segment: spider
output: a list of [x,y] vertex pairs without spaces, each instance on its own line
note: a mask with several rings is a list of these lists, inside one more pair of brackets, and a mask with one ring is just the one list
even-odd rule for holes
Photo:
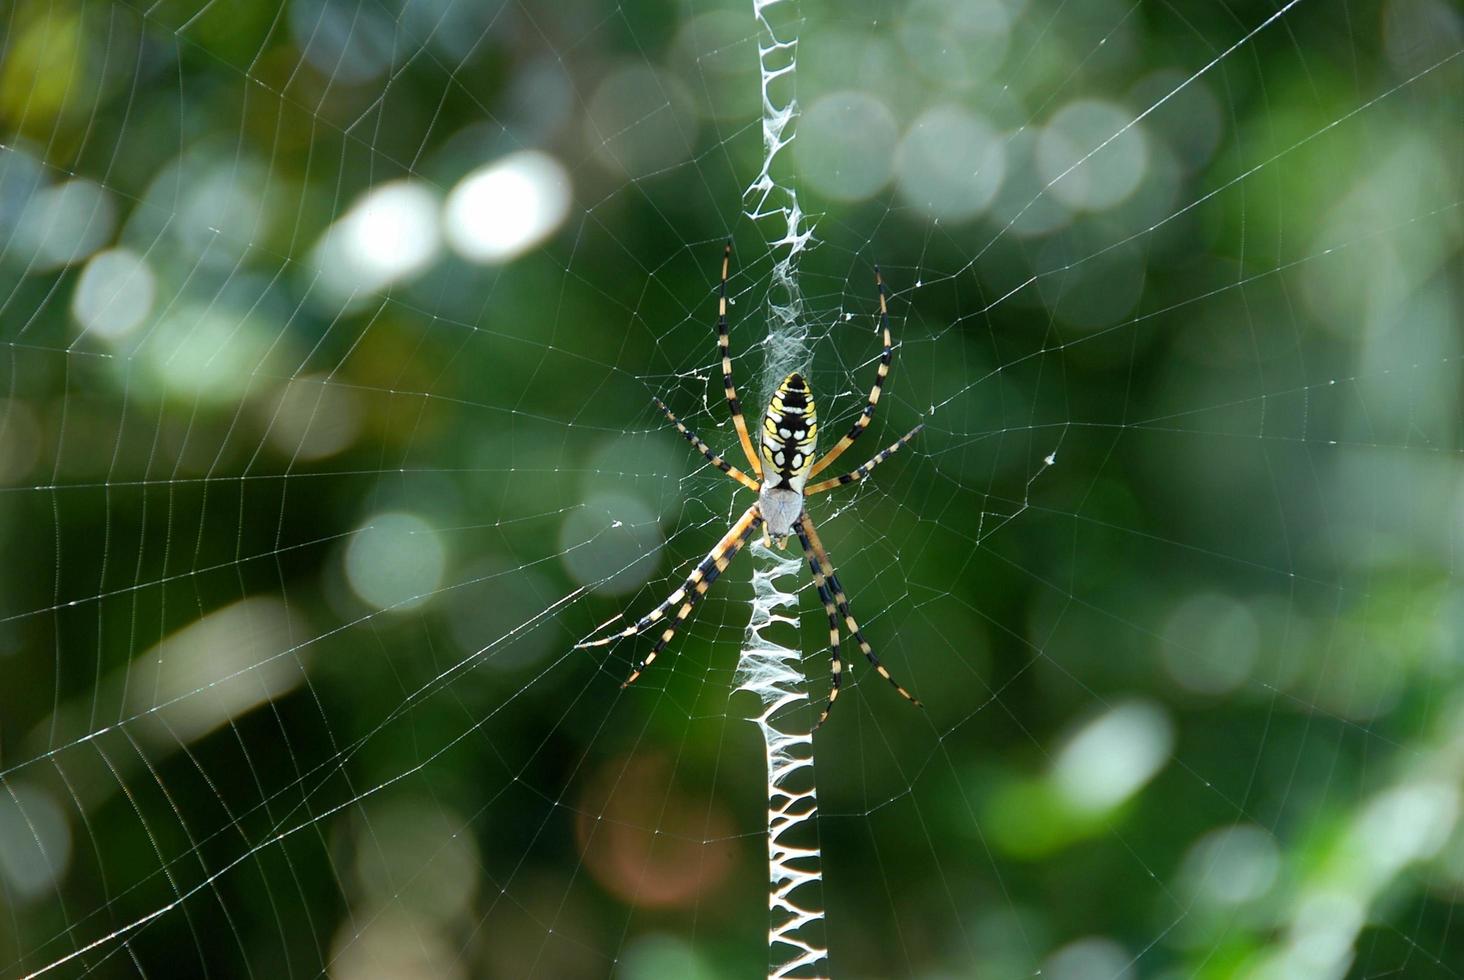
[[805,486],[807,479],[825,469],[854,443],[871,422],[893,357],[884,282],[877,266],[875,270],[884,348],[866,406],[842,439],[822,459],[814,460],[817,425],[815,406],[806,380],[798,373],[789,374],[777,388],[764,415],[760,437],[761,460],[755,452],[732,379],[727,312],[727,282],[731,250],[730,241],[725,248],[722,264],[717,333],[726,398],[739,441],[752,470],[751,476],[726,461],[685,424],[657,397],[656,404],[686,440],[715,467],[759,495],[685,581],[656,608],[633,625],[610,635],[578,644],[576,648],[597,647],[641,633],[676,609],[672,620],[649,653],[621,686],[634,682],[664,650],[693,609],[761,524],[766,542],[785,549],[790,534],[798,537],[830,624],[831,684],[829,697],[813,730],[825,723],[839,694],[843,666],[840,656],[840,616],[873,668],[913,705],[922,706],[883,666],[856,624],[832,561],[803,505],[806,497],[860,480],[914,438],[924,426],[919,425],[850,473]]

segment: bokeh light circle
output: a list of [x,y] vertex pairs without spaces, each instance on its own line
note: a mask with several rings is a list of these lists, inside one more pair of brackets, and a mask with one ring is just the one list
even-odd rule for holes
[[1248,678],[1259,654],[1260,630],[1255,617],[1243,603],[1216,593],[1206,593],[1188,598],[1175,609],[1164,628],[1161,649],[1165,668],[1177,683],[1190,690],[1208,694],[1221,694],[1234,690]]
[[1219,828],[1204,835],[1191,846],[1183,861],[1184,877],[1192,894],[1212,905],[1234,906],[1256,901],[1270,890],[1280,870],[1280,856],[1276,841],[1270,833],[1255,825],[1242,824]]
[[672,63],[696,101],[696,109],[703,118],[722,120],[744,119],[756,116],[760,107],[757,89],[748,83],[748,67],[756,58],[756,39],[748,34],[746,17],[742,10],[722,9],[691,17],[683,23],[672,46]]
[[855,90],[843,90],[823,97],[808,107],[799,125],[798,137],[792,144],[801,174],[808,183],[826,196],[840,200],[855,201],[869,198],[890,180],[893,170],[893,148],[898,132],[894,117],[882,101],[867,93]]
[[1045,189],[1034,160],[1039,136],[1035,130],[1020,130],[1007,136],[1005,145],[1006,175],[1004,182],[989,208],[991,216],[1010,229],[1010,233],[1020,237],[1044,235],[1072,223],[1072,212],[1059,198]]
[[156,296],[156,278],[148,262],[140,255],[130,249],[118,248],[97,253],[87,263],[78,281],[72,302],[72,315],[87,333],[109,340],[127,336],[146,320],[152,310]]
[[913,122],[897,149],[895,161],[899,191],[904,199],[939,220],[966,221],[984,211],[1000,187],[1006,171],[1005,141],[984,119],[958,105],[942,105],[928,110]]
[[32,155],[14,146],[0,145],[0,239],[8,240],[18,227],[22,216],[31,201],[47,182],[45,172],[40,162]]
[[1056,788],[1069,805],[1082,812],[1096,813],[1105,811],[1120,804],[1150,780],[1168,760],[1174,741],[1173,724],[1159,705],[1145,701],[1131,701],[1116,706],[1086,724],[1074,733],[1057,754],[1053,772]]
[[303,376],[292,379],[282,386],[276,398],[265,407],[270,442],[289,458],[299,460],[317,460],[332,456],[348,448],[361,433],[363,412],[360,393],[350,387],[330,383],[325,376]]
[[388,798],[363,808],[366,817],[356,829],[352,884],[370,906],[403,908],[429,921],[453,922],[467,912],[480,884],[476,872],[482,859],[471,834],[463,831],[472,825],[440,800],[429,804],[407,798]]
[[434,259],[440,247],[439,205],[433,192],[416,180],[399,180],[382,184],[369,190],[326,232],[316,250],[315,258],[322,285],[338,297],[368,294],[423,271]]
[[1106,980],[1133,980],[1135,974],[1129,969],[1133,956],[1114,940],[1100,936],[1087,936],[1068,943],[1053,952],[1043,963],[1040,974],[1046,980],[1093,980],[1100,977]]
[[[145,367],[161,393],[181,399],[216,405],[236,399],[249,388],[256,373],[265,368],[277,337],[271,330],[273,324],[236,306],[233,300],[220,299],[210,304],[184,302],[168,306],[147,331],[134,338],[138,362]],[[243,277],[234,280],[239,294],[248,293],[253,282]],[[119,370],[125,369],[125,362],[118,361]],[[241,294],[237,302],[246,302]]]
[[323,77],[341,85],[359,84],[381,75],[391,63],[399,28],[386,8],[360,4],[349,0],[294,0],[288,7],[290,32],[308,64]]
[[450,246],[460,255],[472,262],[487,264],[506,262],[541,243],[559,227],[568,213],[571,195],[569,174],[555,158],[537,151],[525,151],[512,154],[469,173],[450,192],[444,204],[444,234]]
[[1057,112],[1043,129],[1036,145],[1036,162],[1040,178],[1050,194],[1075,210],[1099,211],[1114,207],[1132,194],[1144,177],[1148,160],[1147,140],[1140,124],[1133,124],[1134,114],[1113,103],[1095,99],[1081,99],[1070,103]]
[[898,33],[909,62],[927,79],[949,89],[963,89],[992,76],[1000,69],[1010,40],[1012,15],[1000,0],[913,0],[899,16]]
[[418,608],[426,602],[441,583],[446,561],[445,545],[436,529],[414,513],[389,511],[375,514],[353,533],[345,552],[345,567],[348,581],[358,597],[377,609],[404,612]]
[[110,239],[115,229],[116,214],[110,194],[98,184],[82,179],[75,179],[37,191],[30,199],[20,217],[15,235],[17,248],[28,257],[31,271],[49,270],[66,266],[86,258]]

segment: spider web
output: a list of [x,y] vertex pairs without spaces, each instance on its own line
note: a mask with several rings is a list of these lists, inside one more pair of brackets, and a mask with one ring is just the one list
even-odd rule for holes
[[[305,0],[287,6],[34,1],[8,7],[0,50],[0,576],[0,975],[747,976],[767,960],[762,750],[733,676],[753,594],[740,558],[645,676],[619,688],[649,642],[572,650],[611,616],[638,617],[674,589],[751,500],[692,454],[651,404],[656,396],[734,461],[713,327],[721,242],[734,241],[731,348],[750,417],[765,400],[775,253],[742,209],[762,161],[756,22],[748,5]],[[842,433],[862,409],[878,356],[874,264],[889,282],[897,352],[874,426],[840,462],[852,468],[922,420],[923,434],[864,481],[810,502],[866,636],[925,710],[904,704],[847,644],[844,692],[816,744],[829,972],[838,975],[1145,977],[1459,976],[1453,909],[1461,877],[1460,490],[1461,16],[1442,1],[1217,5],[914,0],[799,6],[795,180],[818,233],[798,266],[811,382],[826,435]],[[828,690],[825,614],[807,583],[799,611],[811,712]]]

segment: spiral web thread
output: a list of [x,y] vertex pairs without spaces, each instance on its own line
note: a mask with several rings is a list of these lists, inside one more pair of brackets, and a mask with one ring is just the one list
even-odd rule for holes
[[[808,724],[812,714],[799,708],[809,699],[804,689],[798,633],[799,556],[767,549],[759,540],[753,544],[753,610],[738,663],[738,690],[752,691],[762,701],[762,711],[752,719],[763,736],[766,753],[768,808],[769,912],[768,978],[817,976],[825,969],[828,955],[823,934],[821,854],[817,838],[813,743]],[[784,375],[807,365],[808,334],[797,277],[798,258],[812,240],[812,229],[800,207],[791,181],[774,177],[775,163],[794,138],[793,126],[798,114],[794,78],[799,23],[795,0],[752,0],[758,27],[764,153],[761,172],[743,195],[746,216],[765,229],[774,260],[768,294],[763,389],[768,392]],[[792,638],[794,645],[785,645],[775,634]]]

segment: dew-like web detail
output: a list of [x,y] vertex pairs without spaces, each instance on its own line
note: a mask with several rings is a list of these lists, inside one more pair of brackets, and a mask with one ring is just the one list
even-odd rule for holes
[[[0,976],[566,977],[570,976],[1457,977],[1464,952],[1453,912],[1464,876],[1461,382],[1464,16],[1444,0],[1206,6],[1041,0],[694,0],[685,4],[302,0],[285,5],[25,0],[0,17]],[[574,644],[638,619],[682,584],[754,498],[691,450],[654,404],[659,398],[730,463],[745,463],[728,415],[715,330],[722,249],[731,240],[730,355],[753,437],[771,389],[795,368],[809,379],[827,449],[862,413],[881,356],[875,266],[888,287],[894,360],[870,428],[824,477],[850,471],[920,423],[920,435],[862,480],[807,501],[865,637],[923,709],[904,702],[845,635],[838,706],[808,741],[830,686],[827,617],[802,555],[750,542],[647,671],[622,689],[660,631],[585,650]],[[748,724],[774,704],[777,729]]]

